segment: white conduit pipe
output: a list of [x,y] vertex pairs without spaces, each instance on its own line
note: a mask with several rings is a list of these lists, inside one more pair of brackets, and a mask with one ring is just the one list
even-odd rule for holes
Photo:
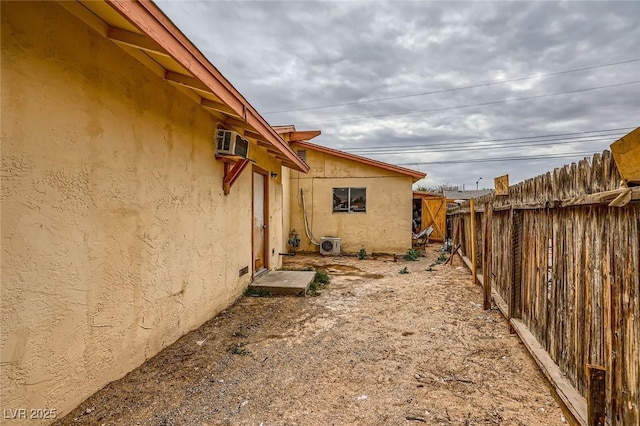
[[300,189],[302,204],[303,214],[305,229],[306,234],[312,244],[320,246],[319,245],[321,244],[312,235],[309,227],[308,222],[306,211],[305,201],[303,189],[302,188]]

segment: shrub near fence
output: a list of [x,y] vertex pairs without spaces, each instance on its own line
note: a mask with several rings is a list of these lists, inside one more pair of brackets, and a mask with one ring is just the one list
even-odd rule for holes
[[[462,257],[470,257],[473,244],[477,253],[475,265],[482,265],[479,281],[510,321],[511,328],[518,333],[577,421],[582,424],[640,425],[640,188],[619,188],[621,180],[610,153],[606,151],[593,157],[510,187],[508,196],[485,196],[454,213],[454,246],[461,244]],[[470,226],[472,210],[475,217],[475,230]]]

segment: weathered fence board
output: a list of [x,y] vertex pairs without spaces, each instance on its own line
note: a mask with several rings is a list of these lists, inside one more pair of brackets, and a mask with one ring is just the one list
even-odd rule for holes
[[[475,200],[475,235],[471,233],[471,217],[466,205],[453,214],[460,234],[455,239],[461,243],[461,254],[469,258],[474,248],[487,294],[492,292],[514,324],[527,329],[527,340],[534,338],[573,388],[593,405],[590,417],[600,419],[604,409],[607,425],[640,425],[640,201],[640,188],[619,189],[620,177],[610,152],[605,152],[509,187],[509,196],[485,196]],[[608,207],[610,202],[624,192],[629,203],[620,207]],[[603,370],[596,376],[590,371],[593,365]],[[581,424],[588,417],[585,411],[579,415]],[[590,389],[599,395],[590,395]]]

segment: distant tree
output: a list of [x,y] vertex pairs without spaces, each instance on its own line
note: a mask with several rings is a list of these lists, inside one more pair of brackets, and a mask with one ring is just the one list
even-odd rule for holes
[[459,186],[455,185],[448,185],[444,184],[446,185],[441,185],[434,187],[429,187],[422,185],[417,186],[415,189],[417,191],[435,193],[443,194],[445,190],[446,191],[457,191],[459,190]]

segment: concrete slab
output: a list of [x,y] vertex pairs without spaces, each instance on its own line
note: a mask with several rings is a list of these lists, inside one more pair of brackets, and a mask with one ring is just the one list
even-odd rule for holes
[[315,271],[270,271],[253,281],[250,285],[250,289],[260,292],[277,295],[305,295],[315,275]]

